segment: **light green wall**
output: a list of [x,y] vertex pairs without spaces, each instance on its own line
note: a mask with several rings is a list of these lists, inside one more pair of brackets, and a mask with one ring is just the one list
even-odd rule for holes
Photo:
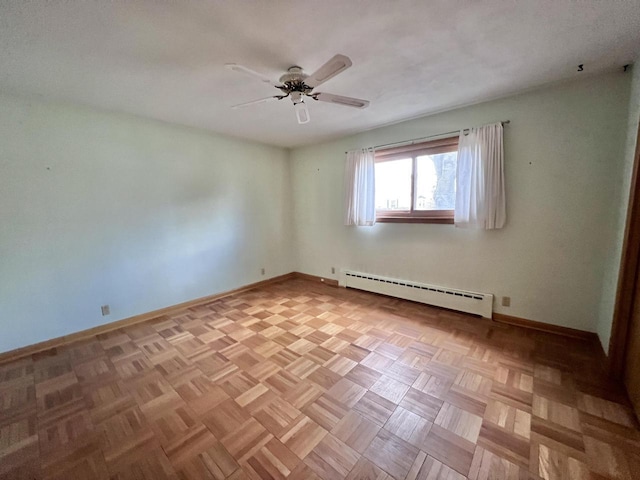
[[[331,267],[352,269],[433,284],[511,297],[511,308],[495,305],[496,311],[533,320],[596,332],[602,296],[603,281],[616,225],[612,212],[617,212],[631,75],[618,72],[552,86],[527,93],[393,125],[323,144],[297,149],[292,152],[292,173],[295,243],[297,247],[296,266],[302,272],[331,278]],[[507,226],[501,231],[479,231],[459,229],[449,225],[379,224],[373,227],[346,227],[342,225],[342,193],[345,150],[437,134],[501,120],[512,120],[505,130]]]
[[[122,114],[104,112],[81,107],[31,101],[19,98],[0,97],[0,324],[0,352],[226,290],[291,271],[289,162],[288,151]],[[102,318],[99,306],[109,303],[112,315]]]
[[626,220],[631,178],[634,160],[640,114],[640,66],[636,65],[632,71],[632,81],[624,145],[623,164],[616,180],[616,201],[617,205],[613,210],[614,227],[611,232],[611,246],[607,251],[606,265],[602,291],[602,297],[597,325],[597,331],[605,352],[608,352],[615,301]]

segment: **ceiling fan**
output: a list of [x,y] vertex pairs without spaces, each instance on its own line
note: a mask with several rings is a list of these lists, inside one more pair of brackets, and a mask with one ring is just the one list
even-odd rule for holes
[[296,113],[298,123],[303,124],[310,122],[309,112],[305,103],[305,97],[312,98],[313,100],[327,102],[357,108],[365,108],[369,105],[369,101],[355,98],[313,91],[317,87],[350,67],[352,63],[348,57],[338,54],[333,57],[316,71],[310,75],[305,74],[300,66],[292,66],[281,76],[277,82],[253,70],[241,65],[232,63],[224,65],[228,69],[250,75],[280,90],[282,94],[232,106],[235,109],[252,105],[279,100],[290,97]]

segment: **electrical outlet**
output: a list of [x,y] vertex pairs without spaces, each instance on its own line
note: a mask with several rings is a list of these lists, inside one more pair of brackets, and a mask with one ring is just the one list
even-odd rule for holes
[[261,268],[261,275],[265,275],[265,268]]
[[507,296],[503,296],[502,299],[502,306],[509,307],[510,307],[511,299],[511,298]]
[[102,316],[106,316],[110,315],[110,309],[109,305],[103,305],[102,307],[101,305],[101,310]]
[[335,274],[335,267],[331,267],[331,273],[334,274]]

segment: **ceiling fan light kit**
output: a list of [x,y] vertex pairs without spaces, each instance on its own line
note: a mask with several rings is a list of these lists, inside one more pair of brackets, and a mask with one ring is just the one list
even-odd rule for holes
[[298,103],[294,103],[294,107],[296,114],[297,119],[299,124],[304,124],[310,122],[309,112],[303,100]]
[[369,101],[356,98],[312,91],[318,86],[334,77],[351,66],[353,62],[347,57],[338,53],[311,75],[306,75],[300,66],[292,66],[280,77],[277,83],[266,76],[239,64],[228,64],[224,65],[230,70],[252,76],[280,90],[282,94],[232,106],[235,109],[257,104],[283,99],[289,97],[292,101],[299,125],[310,122],[310,115],[305,101],[305,97],[315,100],[357,108],[365,108],[369,105]]

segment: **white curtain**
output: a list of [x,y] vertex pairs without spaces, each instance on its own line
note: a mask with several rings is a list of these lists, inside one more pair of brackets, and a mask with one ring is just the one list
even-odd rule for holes
[[466,135],[461,130],[459,139],[456,184],[456,196],[454,220],[456,226],[461,227],[481,229],[498,229],[504,226],[506,218],[504,176],[503,165],[504,156],[503,149],[503,128],[502,123],[498,123],[470,129]]
[[345,194],[344,203],[345,210],[344,221],[344,225],[370,226],[374,225],[376,216],[375,203],[375,159],[373,147],[349,152],[348,151],[346,161],[344,193]]

